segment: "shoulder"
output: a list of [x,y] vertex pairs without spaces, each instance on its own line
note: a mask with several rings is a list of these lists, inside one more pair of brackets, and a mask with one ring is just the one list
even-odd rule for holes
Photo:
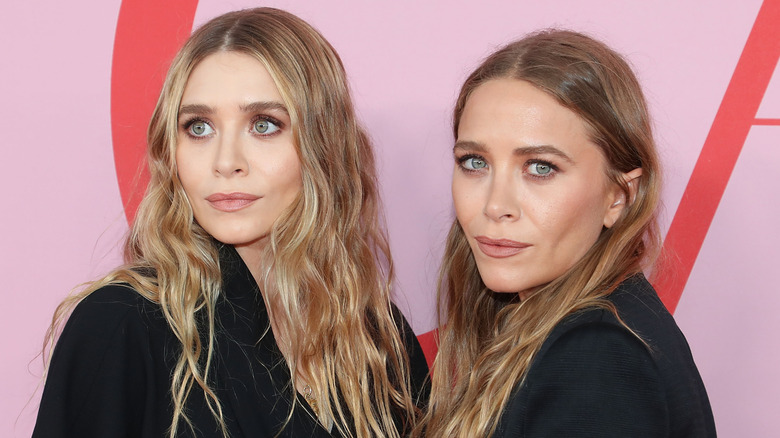
[[628,326],[637,331],[646,331],[655,334],[662,332],[674,336],[682,335],[672,316],[658,296],[655,290],[642,274],[638,274],[621,283],[619,287],[606,298],[614,304],[620,317]]
[[556,326],[537,354],[522,385],[518,388],[507,406],[508,417],[519,416],[520,421],[504,420],[508,427],[523,430],[531,437],[536,433],[569,436],[711,436],[709,432],[714,429],[708,399],[685,338],[649,283],[640,274],[627,280],[607,298],[615,307],[617,315],[606,309],[590,308],[571,315]]
[[123,285],[109,285],[98,289],[88,295],[75,307],[54,348],[41,400],[34,436],[86,436],[113,436],[121,430],[134,430],[140,426],[144,411],[153,400],[164,400],[168,390],[170,347],[173,336],[155,305],[145,299],[133,289]]
[[617,314],[607,309],[589,308],[569,316],[556,326],[542,348],[549,348],[559,339],[566,336],[575,336],[570,332],[593,331],[598,326],[602,332],[613,331],[613,337],[622,332],[627,343],[633,343],[637,346],[643,346],[642,350],[651,355],[667,350],[688,349],[687,342],[672,316],[661,301],[653,288],[642,275],[638,274],[624,281],[616,290],[606,297],[607,301],[613,305]]
[[537,388],[541,385],[550,385],[565,390],[565,385],[576,384],[570,388],[582,391],[597,391],[612,387],[614,391],[620,388],[626,389],[643,385],[649,388],[660,388],[660,378],[654,358],[644,341],[623,326],[616,323],[605,314],[607,311],[596,310],[588,312],[574,323],[569,323],[559,326],[545,343],[531,366],[527,379],[528,384]]
[[554,338],[549,338],[533,362],[524,382],[507,404],[497,436],[647,436],[668,436],[669,415],[659,374],[652,357],[642,341],[628,331],[604,320],[597,311],[556,333]]
[[158,305],[150,302],[129,286],[121,284],[103,286],[85,296],[75,307],[67,321],[55,346],[52,359],[53,372],[57,366],[68,365],[77,366],[81,369],[99,366],[99,362],[121,357],[142,351],[147,354],[152,345],[166,339],[170,331]]
[[[607,299],[615,308],[617,315],[608,309],[598,308],[588,308],[570,315],[559,323],[552,331],[537,354],[534,366],[539,362],[547,359],[549,355],[573,354],[577,356],[572,364],[585,362],[602,361],[617,354],[628,355],[653,363],[649,340],[658,338],[659,333],[677,329],[673,319],[665,309],[652,288],[643,278],[633,277],[621,284]],[[649,331],[649,337],[641,336]]]
[[81,342],[91,339],[95,341],[110,339],[114,337],[130,334],[133,330],[160,329],[166,326],[159,306],[149,301],[128,285],[120,284],[115,284],[102,287],[87,295],[76,305],[64,328],[58,344],[65,342],[74,337],[79,338]]
[[127,284],[110,284],[99,288],[85,296],[76,307],[71,317],[82,317],[96,313],[103,313],[107,312],[114,316],[122,316],[134,311],[149,311],[157,306],[147,300],[137,291]]
[[[625,383],[629,389],[632,385],[653,382],[658,392],[666,391],[675,374],[695,374],[695,378],[699,379],[688,344],[673,318],[660,300],[652,287],[641,274],[625,280],[607,299],[614,307],[617,313],[601,308],[591,308],[572,314],[556,326],[539,351],[529,372],[529,382],[532,375],[553,376],[555,372],[574,376],[578,373],[591,373],[595,379],[610,373],[614,375],[608,381],[610,385]],[[622,377],[630,378],[623,383]]]
[[163,366],[170,357],[173,335],[158,306],[142,297],[138,292],[128,286],[119,284],[101,287],[83,298],[74,309],[63,329],[54,349],[47,378],[47,385],[67,385],[71,387],[88,387],[101,379],[123,378],[149,368],[147,362],[156,363],[155,367]]

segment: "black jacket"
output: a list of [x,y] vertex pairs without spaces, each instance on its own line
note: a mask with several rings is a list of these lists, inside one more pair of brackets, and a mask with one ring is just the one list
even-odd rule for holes
[[692,438],[716,436],[715,428],[709,400],[685,338],[649,283],[640,274],[626,281],[607,298],[615,305],[620,317],[647,345],[626,329],[610,311],[594,309],[584,311],[571,316],[558,325],[544,343],[530,368],[525,382],[511,397],[501,417],[495,437],[667,437]]
[[[33,438],[103,438],[126,437],[165,438],[172,419],[171,377],[180,349],[179,343],[163,317],[159,306],[146,300],[130,287],[115,285],[102,288],[89,295],[75,308],[56,345],[43,393]],[[216,309],[216,352],[210,380],[220,401],[231,438],[275,436],[286,419],[292,403],[289,372],[269,327],[268,315],[257,285],[249,271],[233,248],[225,245],[220,252],[223,280],[223,292]],[[410,356],[413,392],[423,401],[427,400],[427,367],[423,353],[413,333],[398,311],[399,326]],[[187,414],[195,426],[197,437],[221,437],[215,420],[204,401],[202,390],[195,384],[187,403]],[[298,395],[300,404],[280,437],[322,437],[339,436],[335,427],[331,434],[313,420],[306,402]],[[188,425],[180,423],[178,436],[193,436]]]

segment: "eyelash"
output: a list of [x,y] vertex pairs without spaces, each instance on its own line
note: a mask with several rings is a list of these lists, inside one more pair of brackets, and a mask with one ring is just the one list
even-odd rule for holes
[[[549,161],[537,159],[532,159],[524,163],[523,170],[530,177],[541,181],[542,180],[548,179],[555,175],[559,170],[558,166]],[[487,167],[487,160],[482,156],[474,154],[467,154],[460,157],[456,157],[457,164],[462,171],[471,174],[473,174],[481,171],[483,169],[470,169],[465,167],[466,162],[471,159],[477,159],[485,162]],[[550,167],[550,172],[545,175],[539,175],[527,172],[527,169],[534,165],[540,165]]]
[[[275,125],[278,129],[271,134],[253,133],[254,135],[262,137],[271,137],[278,134],[284,127],[284,124],[277,119],[266,115],[257,115],[251,119],[250,126],[253,131],[254,125],[259,121],[265,121]],[[194,116],[181,123],[180,127],[184,131],[186,135],[195,140],[200,140],[204,138],[203,136],[196,136],[191,134],[190,129],[193,124],[200,122],[204,123],[210,126],[213,131],[214,128],[210,122],[204,118],[199,116]]]
[[197,117],[192,117],[184,121],[181,125],[181,130],[189,137],[195,140],[202,140],[203,138],[196,135],[192,135],[192,133],[190,133],[190,129],[194,124],[200,122],[209,125],[213,130],[214,128],[209,122],[202,118],[195,116]]
[[255,124],[259,121],[265,121],[270,123],[276,126],[277,130],[269,134],[255,133],[253,134],[263,137],[271,137],[276,135],[281,132],[284,127],[283,123],[277,119],[266,115],[256,115],[251,121],[251,125],[253,130]]
[[538,180],[542,180],[550,178],[558,172],[559,168],[554,164],[548,161],[536,159],[531,159],[524,164],[524,170],[526,170],[531,166],[535,164],[550,167],[550,172],[545,175],[539,175],[526,172],[529,176],[533,178]]
[[477,173],[482,169],[469,169],[465,167],[465,162],[471,159],[478,159],[486,163],[488,162],[481,156],[474,154],[469,154],[456,158],[459,168],[463,171],[467,173]]

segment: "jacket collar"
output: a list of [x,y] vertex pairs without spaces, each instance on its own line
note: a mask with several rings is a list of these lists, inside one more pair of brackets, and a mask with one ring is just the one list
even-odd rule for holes
[[220,245],[220,265],[222,273],[222,294],[217,305],[217,369],[220,400],[232,407],[238,427],[245,437],[273,436],[287,420],[291,406],[291,397],[298,397],[299,405],[280,436],[295,437],[328,437],[332,436],[314,420],[305,401],[290,388],[290,373],[273,335],[267,310],[260,290],[249,270],[234,248],[229,245]]

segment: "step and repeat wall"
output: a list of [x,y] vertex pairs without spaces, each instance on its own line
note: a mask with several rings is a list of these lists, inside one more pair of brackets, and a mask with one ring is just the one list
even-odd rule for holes
[[254,6],[273,6],[289,10],[315,25],[336,48],[346,65],[358,111],[376,146],[388,227],[397,272],[396,299],[431,355],[435,352],[430,333],[435,327],[435,282],[444,239],[453,215],[449,187],[452,165],[451,110],[463,79],[486,55],[504,43],[541,28],[560,27],[583,31],[603,40],[626,56],[636,69],[648,97],[665,172],[662,223],[675,273],[655,285],[687,336],[710,396],[720,436],[780,436],[776,413],[780,407],[780,339],[780,289],[774,276],[780,265],[780,71],[780,0],[618,2],[611,0],[529,2],[519,1],[337,1],[116,0],[36,1],[6,0],[0,22],[3,57],[0,61],[0,164],[0,280],[4,314],[0,321],[0,391],[0,437],[29,437],[36,414],[43,366],[39,353],[55,306],[78,285],[98,277],[121,262],[121,244],[145,180],[140,168],[146,124],[172,54],[194,27],[223,12]]

